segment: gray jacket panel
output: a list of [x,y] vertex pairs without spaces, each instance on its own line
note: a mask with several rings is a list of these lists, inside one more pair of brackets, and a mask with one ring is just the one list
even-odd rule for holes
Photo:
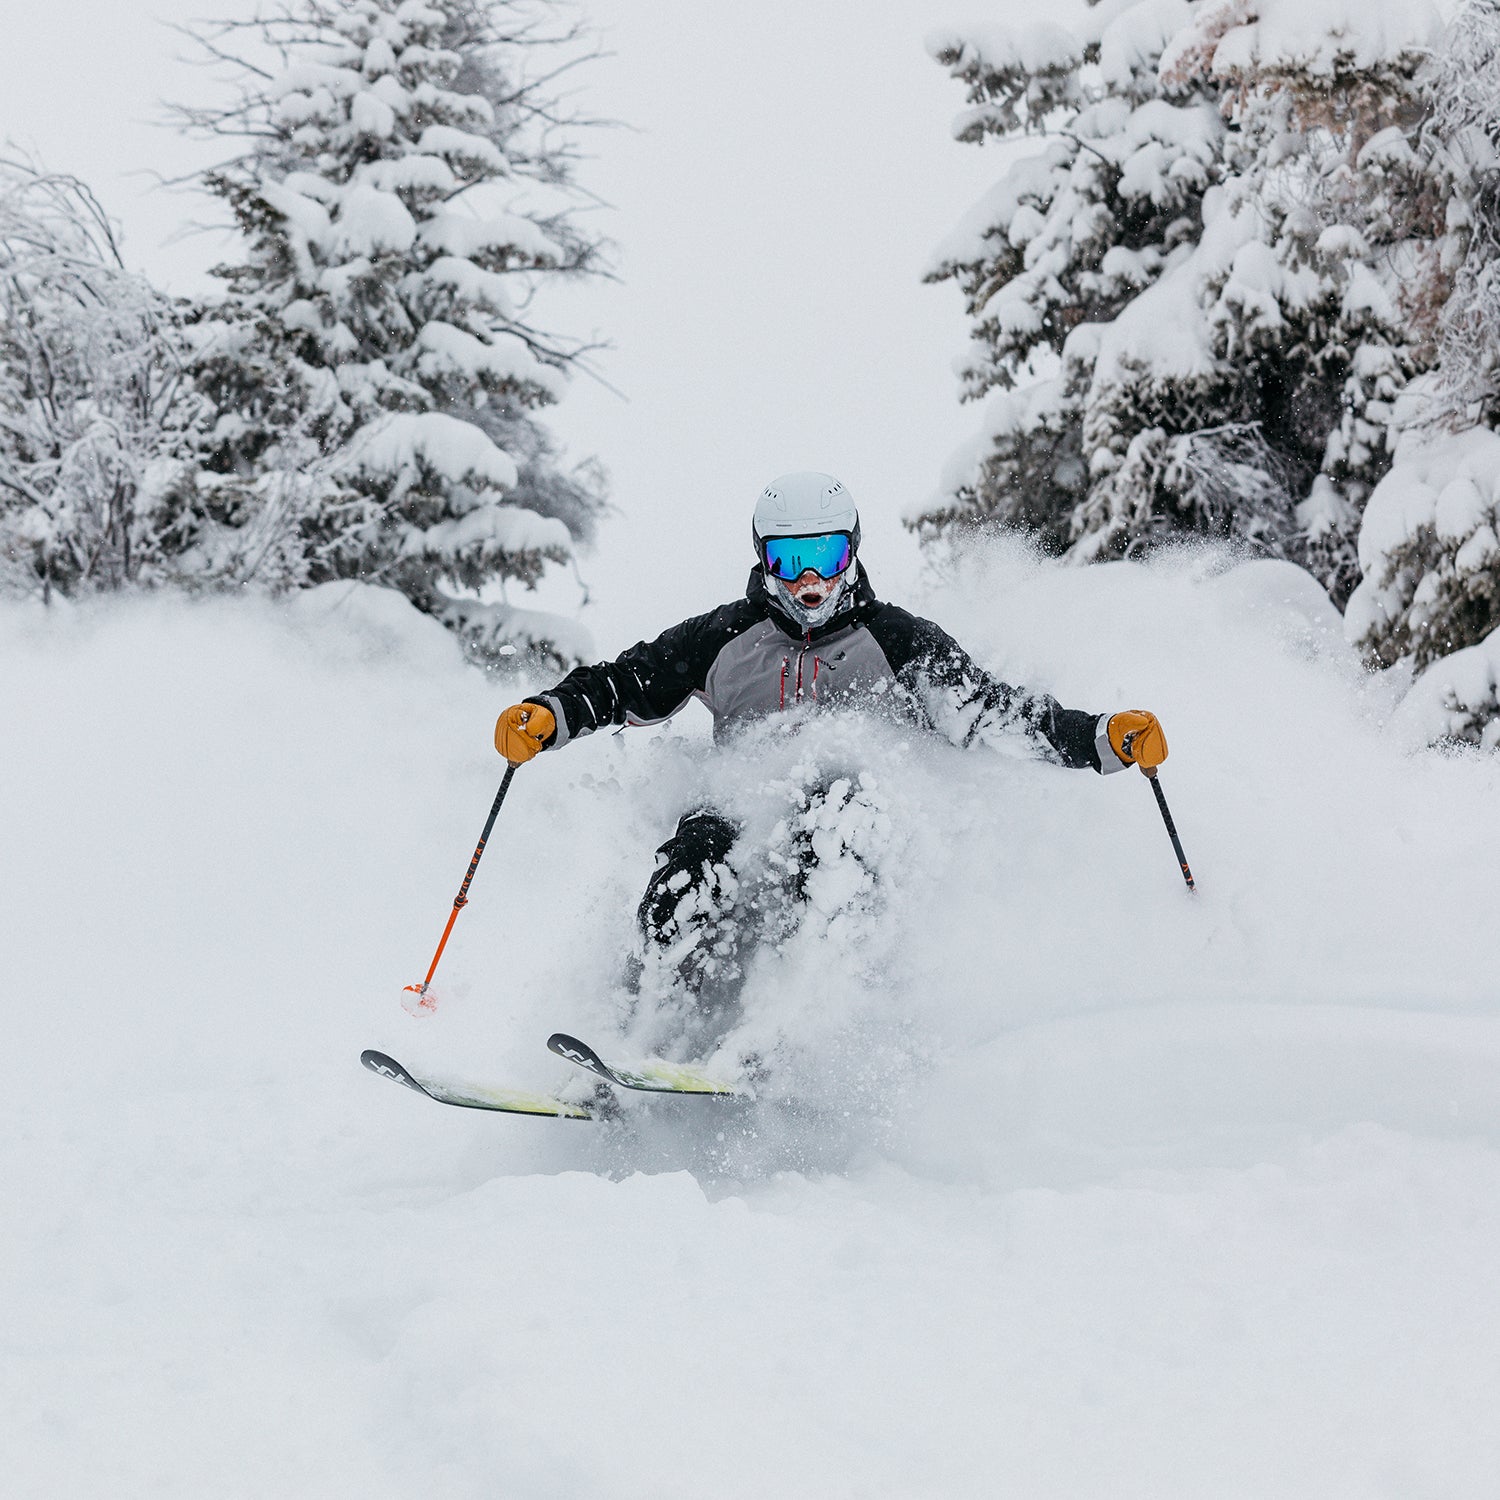
[[637,643],[613,661],[578,668],[535,700],[552,710],[558,725],[549,749],[607,725],[656,723],[672,715],[696,697],[710,708],[717,736],[735,725],[802,704],[891,698],[911,719],[962,746],[998,736],[1025,735],[1047,757],[1067,766],[1103,769],[1096,714],[1062,708],[1049,695],[1014,688],[982,670],[938,625],[878,600],[863,573],[830,622],[804,634],[775,608],[757,568],[742,599],[670,628],[654,641]]
[[894,682],[894,670],[869,629],[862,624],[846,626],[815,641],[793,638],[769,618],[754,625],[723,647],[710,667],[701,697],[713,715],[716,734],[742,721],[763,716],[806,702],[824,703],[854,694],[872,695],[881,685]]

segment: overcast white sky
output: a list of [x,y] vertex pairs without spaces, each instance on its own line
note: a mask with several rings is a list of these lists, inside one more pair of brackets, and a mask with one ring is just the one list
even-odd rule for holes
[[[999,170],[992,154],[950,140],[962,92],[923,51],[925,32],[972,16],[975,0],[651,0],[584,0],[610,55],[576,76],[581,106],[631,127],[595,134],[583,180],[614,206],[599,223],[618,244],[621,281],[569,299],[569,315],[579,332],[596,328],[616,345],[600,362],[628,402],[584,381],[554,413],[553,424],[575,454],[598,453],[610,470],[619,511],[584,570],[595,592],[585,616],[602,651],[739,592],[749,564],[748,513],[761,484],[788,468],[826,468],[855,492],[866,521],[866,558],[881,591],[896,595],[916,571],[915,548],[896,523],[900,508],[934,488],[943,458],[969,431],[975,414],[958,406],[949,364],[966,339],[958,292],[920,283],[929,252]],[[196,205],[150,188],[146,172],[180,173],[202,156],[152,122],[159,101],[204,87],[161,22],[248,7],[245,0],[0,0],[0,136],[40,151],[49,165],[85,176],[125,226],[129,256],[180,287],[211,257],[206,241],[167,242]],[[578,596],[572,585],[549,590],[549,603],[570,608]]]

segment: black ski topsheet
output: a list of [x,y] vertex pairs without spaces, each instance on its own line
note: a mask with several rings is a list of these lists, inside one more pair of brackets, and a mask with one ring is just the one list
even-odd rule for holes
[[397,1082],[437,1102],[460,1107],[533,1116],[587,1120],[595,1117],[586,1105],[565,1101],[550,1095],[522,1090],[441,1081],[417,1076],[387,1054],[371,1049],[361,1053],[361,1063],[373,1072]]
[[555,1033],[546,1041],[549,1050],[606,1080],[621,1087],[644,1092],[726,1097],[748,1097],[748,1093],[735,1084],[711,1077],[695,1064],[679,1064],[657,1059],[649,1059],[630,1065],[608,1062],[586,1043],[567,1034]]

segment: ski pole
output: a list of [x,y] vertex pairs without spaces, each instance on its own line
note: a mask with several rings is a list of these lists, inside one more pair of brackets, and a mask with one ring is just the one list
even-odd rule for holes
[[1169,809],[1157,777],[1157,768],[1143,768],[1143,772],[1150,782],[1188,890],[1195,891],[1195,882],[1187,861]]
[[403,992],[414,994],[417,998],[413,1001],[403,1000],[403,1006],[413,1014],[430,1013],[435,1010],[436,998],[429,993],[429,987],[459,912],[467,902],[468,890],[517,767],[513,762],[508,767],[501,782],[467,871],[457,895],[425,979],[421,983],[405,986]]

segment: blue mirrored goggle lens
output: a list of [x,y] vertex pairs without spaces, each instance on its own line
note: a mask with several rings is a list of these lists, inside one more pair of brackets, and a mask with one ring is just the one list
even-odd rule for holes
[[768,537],[763,539],[765,567],[770,575],[788,581],[794,580],[811,568],[823,579],[832,579],[847,569],[851,560],[851,540],[848,533],[839,532],[813,536],[791,537]]

